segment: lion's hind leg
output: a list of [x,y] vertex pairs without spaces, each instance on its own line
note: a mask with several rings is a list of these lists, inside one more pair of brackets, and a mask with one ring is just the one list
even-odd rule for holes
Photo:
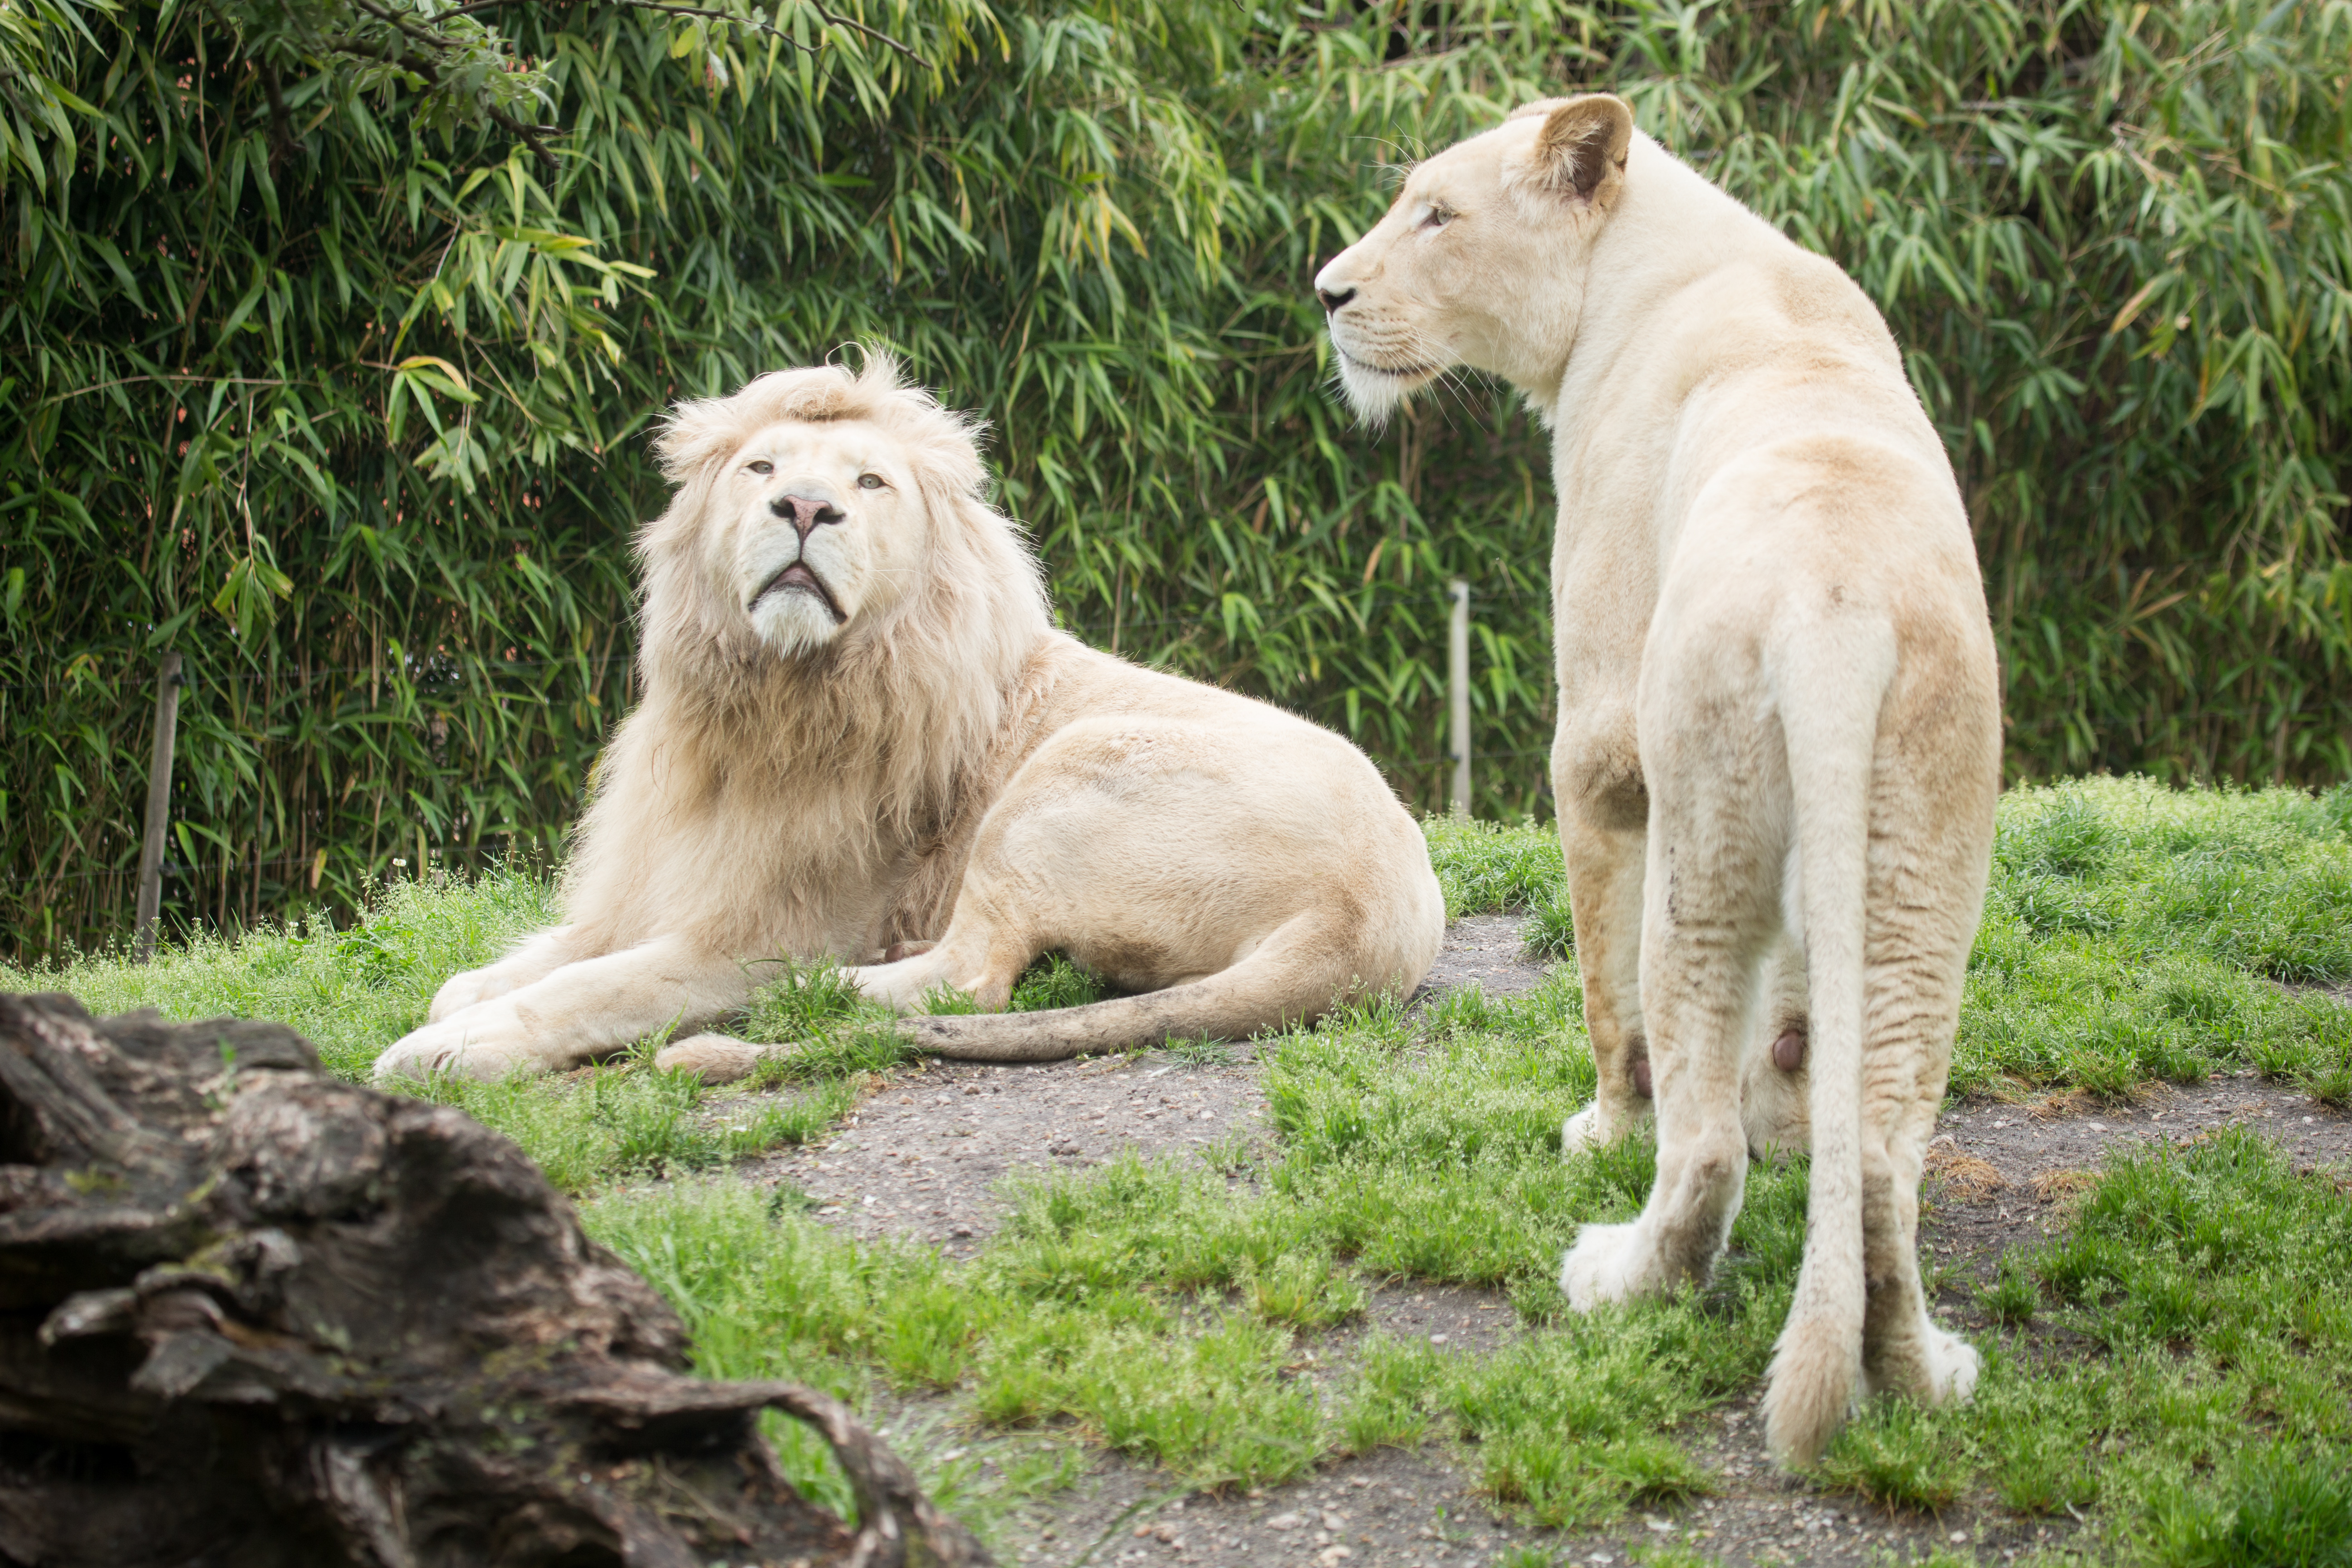
[[982,1012],[998,1012],[1009,1005],[1013,986],[1040,948],[1026,931],[961,908],[947,936],[925,951],[893,962],[849,968],[845,973],[865,995],[903,1013],[922,1013],[941,992],[956,992],[970,995]]

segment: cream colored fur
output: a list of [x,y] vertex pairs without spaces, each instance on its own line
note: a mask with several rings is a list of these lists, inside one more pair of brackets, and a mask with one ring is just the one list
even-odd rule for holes
[[[1563,1131],[1570,1151],[1627,1134],[1654,1081],[1659,1167],[1648,1205],[1632,1225],[1587,1226],[1563,1266],[1562,1286],[1578,1308],[1671,1290],[1708,1272],[1738,1212],[1749,1152],[1811,1145],[1810,1229],[1795,1299],[1769,1376],[1768,1436],[1784,1464],[1810,1463],[1866,1391],[1892,1388],[1931,1402],[1969,1395],[1977,1354],[1928,1321],[1916,1260],[1916,1182],[1948,1068],[1966,957],[1980,910],[2000,770],[1995,658],[1969,523],[1947,459],[1878,312],[1835,265],[1804,252],[1634,129],[1622,101],[1591,95],[1535,104],[1412,170],[1389,215],[1318,278],[1347,391],[1373,417],[1454,365],[1493,372],[1521,390],[1550,426],[1559,510],[1552,567],[1560,710],[1552,765],[1600,1093]],[[1773,1043],[1785,1035],[1799,1073],[1773,1065]]]
[[[676,489],[669,510],[642,532],[644,698],[603,757],[562,884],[568,921],[440,988],[426,1024],[384,1053],[378,1078],[452,1069],[485,1078],[566,1067],[677,1025],[683,1033],[740,1010],[772,959],[836,956],[869,993],[908,1008],[944,984],[1002,1010],[1023,967],[1054,948],[1135,995],[1053,1013],[909,1019],[907,1028],[926,1049],[991,1059],[1044,1059],[1176,1037],[1244,1036],[1371,993],[1412,990],[1438,952],[1444,908],[1421,833],[1364,755],[1339,737],[1265,703],[1121,663],[1051,629],[1037,564],[1012,523],[985,505],[975,426],[905,386],[878,353],[860,376],[832,367],[773,373],[725,399],[682,405],[656,447]],[[659,1059],[727,1078],[749,1070],[761,1048],[707,1034],[673,1045]]]

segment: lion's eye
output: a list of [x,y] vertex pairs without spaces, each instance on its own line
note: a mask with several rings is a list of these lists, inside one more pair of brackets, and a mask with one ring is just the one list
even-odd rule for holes
[[881,477],[873,473],[865,473],[860,476],[857,482],[860,488],[867,489],[877,489],[884,487],[885,482]]
[[1433,229],[1442,228],[1456,216],[1450,210],[1441,206],[1433,206],[1428,210],[1423,223],[1423,227]]
[[748,465],[749,472],[763,476],[773,474],[773,464],[765,460],[756,460]]

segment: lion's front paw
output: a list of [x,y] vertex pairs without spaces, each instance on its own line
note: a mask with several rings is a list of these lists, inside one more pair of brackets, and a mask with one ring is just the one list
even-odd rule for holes
[[403,1037],[378,1058],[373,1069],[374,1081],[386,1084],[404,1078],[424,1079],[437,1072],[453,1072],[484,1081],[496,1081],[518,1070],[544,1070],[551,1065],[530,1043],[513,1008],[492,1003],[425,1026]]
[[1578,1310],[1591,1310],[1603,1304],[1626,1300],[1641,1293],[1636,1264],[1640,1248],[1637,1225],[1586,1225],[1565,1258],[1560,1278],[1561,1289]]
[[517,988],[519,981],[499,973],[499,966],[494,965],[453,975],[437,989],[427,1010],[428,1023],[438,1024],[480,1003],[499,997]]
[[655,1065],[662,1070],[696,1070],[707,1084],[733,1082],[751,1075],[768,1048],[720,1035],[706,1033],[667,1046],[656,1056]]

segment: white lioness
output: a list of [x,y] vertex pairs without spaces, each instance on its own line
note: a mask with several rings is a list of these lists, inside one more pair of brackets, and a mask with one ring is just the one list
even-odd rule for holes
[[[836,955],[868,994],[910,1008],[944,984],[1001,1010],[1024,965],[1054,948],[1131,995],[1055,1012],[908,1019],[913,1043],[943,1055],[1031,1061],[1177,1037],[1234,1036],[1318,1016],[1337,1001],[1416,985],[1439,951],[1445,911],[1422,834],[1364,754],[1337,736],[1262,702],[1122,663],[1052,629],[1036,562],[1009,521],[985,505],[975,425],[903,385],[878,352],[857,376],[830,366],[769,374],[730,398],[682,405],[656,447],[677,489],[667,511],[642,532],[644,698],[604,754],[562,883],[568,922],[529,938],[503,961],[447,981],[422,1026],[383,1054],[378,1078],[449,1068],[482,1077],[563,1067],[621,1047],[668,1024],[716,1021],[742,1007],[767,959]],[[750,1070],[760,1047],[706,1035],[672,1047],[658,1059],[724,1078]]]
[[1537,103],[1413,169],[1387,216],[1316,279],[1349,396],[1374,416],[1455,364],[1495,373],[1522,391],[1551,428],[1559,511],[1552,569],[1560,704],[1552,767],[1600,1092],[1565,1131],[1569,1149],[1625,1134],[1655,1082],[1657,1180],[1637,1222],[1585,1227],[1563,1268],[1562,1287],[1578,1308],[1671,1290],[1711,1268],[1740,1204],[1749,1147],[1811,1142],[1810,1231],[1794,1302],[1770,1372],[1768,1438],[1784,1464],[1811,1461],[1864,1392],[1891,1388],[1933,1402],[1967,1396],[1979,1366],[1972,1349],[1929,1323],[1915,1259],[1917,1179],[1948,1072],[1967,954],[1981,908],[2000,773],[1995,657],[1969,526],[1947,459],[1874,307],[1835,264],[1806,253],[1634,129],[1623,101],[1591,95]]

